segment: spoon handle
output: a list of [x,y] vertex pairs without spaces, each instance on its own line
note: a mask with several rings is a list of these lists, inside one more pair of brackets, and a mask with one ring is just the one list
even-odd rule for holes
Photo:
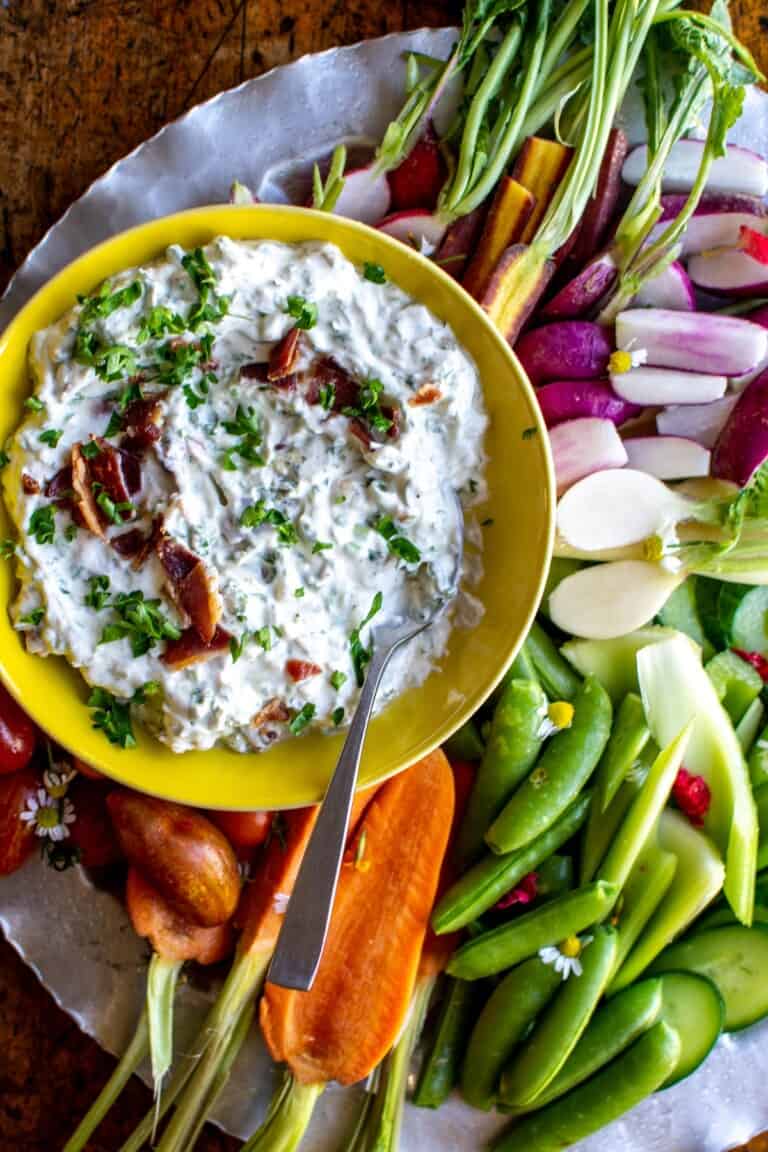
[[310,990],[322,956],[346,843],[349,821],[362,752],[377,690],[383,674],[396,645],[388,645],[374,651],[348,733],[304,856],[288,906],[268,975],[268,981],[281,986],[299,990]]

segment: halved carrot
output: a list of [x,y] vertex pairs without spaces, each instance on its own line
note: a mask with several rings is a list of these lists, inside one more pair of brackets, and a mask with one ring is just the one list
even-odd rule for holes
[[488,213],[477,247],[462,280],[464,289],[476,299],[480,300],[495,268],[507,247],[521,239],[535,207],[535,199],[532,193],[518,181],[508,176],[503,176],[499,183]]
[[534,197],[535,204],[521,234],[513,239],[528,244],[535,234],[569,164],[574,150],[557,142],[534,136],[530,136],[525,140],[513,168],[512,177]]

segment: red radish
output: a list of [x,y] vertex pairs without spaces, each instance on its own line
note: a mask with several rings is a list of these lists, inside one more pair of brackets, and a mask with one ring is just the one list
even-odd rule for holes
[[711,314],[684,313],[661,309],[628,309],[619,314],[616,321],[616,342],[619,349],[645,352],[648,364],[710,374],[737,375],[748,371],[759,363],[768,351],[768,331],[749,321],[736,317]]
[[345,173],[344,185],[333,210],[335,214],[369,224],[374,224],[388,213],[391,207],[391,194],[386,175],[374,173],[370,166]]
[[564,378],[577,379],[597,379],[605,376],[612,349],[609,330],[591,322],[574,320],[556,322],[527,332],[516,342],[515,351],[525,371],[535,385]]
[[628,140],[621,128],[613,128],[610,133],[599,171],[596,189],[588,204],[568,258],[577,265],[581,265],[599,251],[608,238],[608,234],[617,206],[621,189],[621,171],[628,149]]
[[689,275],[696,286],[715,295],[725,295],[731,297],[748,297],[768,293],[768,266],[740,248],[717,248],[691,257],[688,264]]
[[749,226],[740,226],[738,247],[755,260],[763,264],[768,264],[768,239],[764,234]]
[[[740,194],[762,197],[768,193],[768,165],[763,157],[752,151],[732,145],[728,145],[724,156],[716,158],[712,164],[706,183],[707,191],[711,193]],[[705,141],[686,139],[679,141],[672,147],[664,167],[662,189],[666,192],[688,192],[693,188],[698,172]],[[631,151],[623,165],[622,178],[628,184],[637,186],[648,168],[648,145],[641,145]]]
[[482,231],[487,211],[487,202],[485,202],[465,216],[460,217],[449,226],[433,259],[445,271],[455,279],[461,281],[470,257],[473,253]]
[[625,441],[629,467],[649,474],[663,480],[678,480],[709,475],[710,467],[710,451],[694,440],[675,436],[658,436],[654,437],[639,437]]
[[681,264],[673,262],[662,270],[658,275],[644,284],[632,300],[633,306],[668,309],[678,311],[695,311],[696,305],[695,292],[692,282]]
[[387,174],[392,199],[391,210],[398,211],[420,208],[432,210],[436,207],[438,196],[446,175],[446,167],[440,149],[438,137],[431,123],[427,123],[422,135],[399,166]]
[[587,315],[597,308],[603,298],[616,282],[618,272],[615,260],[609,251],[597,256],[571,280],[563,286],[541,310],[541,316],[563,319],[577,318]]
[[700,404],[719,399],[724,395],[727,385],[727,377],[663,368],[637,367],[625,372],[611,374],[611,384],[618,395],[629,402],[644,406],[678,404]]
[[734,395],[728,395],[721,399],[700,405],[694,404],[675,405],[663,409],[656,415],[656,424],[659,434],[663,436],[683,437],[695,440],[706,448],[712,448],[736,403],[738,398]]
[[[768,231],[765,207],[761,200],[752,197],[705,195],[701,199],[681,238],[681,257],[687,257],[714,248],[735,246],[738,240],[740,226],[745,225],[764,231]],[[648,243],[654,242],[683,207],[687,198],[684,194],[670,194],[662,197],[662,216],[650,233]]]
[[587,380],[569,381],[563,380],[545,384],[537,389],[536,396],[547,426],[552,428],[564,422],[584,417],[596,417],[609,420],[618,425],[640,414],[642,408],[624,400],[615,393],[607,380]]
[[395,213],[380,220],[376,225],[377,229],[405,243],[426,255],[432,255],[440,245],[446,233],[447,225],[437,216],[424,208],[411,211]]
[[550,442],[554,461],[558,496],[576,482],[591,473],[607,469],[623,467],[627,461],[627,452],[611,420],[592,418],[582,418],[560,424],[550,431]]
[[713,452],[712,471],[715,477],[736,482],[741,488],[748,482],[754,472],[768,457],[768,369],[750,383],[741,394],[716,443]]
[[[768,215],[765,204],[760,197],[740,194],[728,194],[704,193],[696,206],[693,219],[703,223],[706,219],[721,218],[737,215],[745,215],[751,220]],[[659,223],[667,223],[678,216],[687,201],[687,193],[667,193],[662,196],[660,201],[662,210],[659,219]]]

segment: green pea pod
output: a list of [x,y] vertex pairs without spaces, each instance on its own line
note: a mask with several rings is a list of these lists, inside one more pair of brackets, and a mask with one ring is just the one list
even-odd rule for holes
[[555,854],[551,856],[535,869],[536,877],[536,892],[537,898],[547,897],[559,895],[574,888],[574,867],[572,857]]
[[512,680],[507,685],[495,709],[483,758],[475,779],[471,795],[459,834],[457,852],[460,865],[474,861],[484,848],[484,835],[511,793],[531,769],[539,754],[546,733],[547,698],[540,685],[531,681]]
[[591,941],[584,946],[580,958],[581,974],[572,976],[564,983],[552,1002],[538,1021],[530,1037],[519,1052],[514,1053],[511,1062],[502,1073],[500,1085],[500,1099],[504,1105],[523,1106],[530,1104],[547,1086],[560,1070],[587,1027],[606,986],[615,962],[616,934],[612,928],[604,926],[593,929]]
[[477,1001],[477,986],[463,981],[448,978],[436,1025],[427,1053],[422,1064],[412,1103],[418,1107],[436,1109],[443,1103],[453,1089],[458,1079],[460,1066],[469,1033],[476,1015]]
[[501,856],[489,853],[481,861],[466,872],[439,900],[432,917],[432,925],[436,933],[443,934],[465,927],[493,906],[526,875],[536,869],[574,835],[578,832],[586,817],[590,801],[589,793],[582,793],[547,831],[520,851]]
[[572,1052],[558,1073],[524,1111],[538,1110],[578,1086],[628,1048],[630,1044],[655,1024],[661,1013],[663,1004],[662,978],[651,978],[631,986],[598,1008]]
[[629,808],[643,786],[651,764],[660,750],[651,739],[621,785],[605,812],[601,811],[597,797],[594,791],[582,843],[580,879],[582,884],[592,880]]
[[515,1047],[519,1044],[531,1024],[556,992],[561,982],[560,976],[552,966],[546,965],[536,956],[515,968],[499,983],[489,998],[472,1031],[462,1066],[460,1085],[463,1098],[473,1107],[487,1111],[494,1105],[500,1073]]
[[474,719],[470,718],[449,738],[443,747],[450,760],[473,761],[481,759],[485,747]]
[[574,714],[570,728],[562,730],[549,741],[533,770],[512,796],[486,834],[486,840],[494,852],[505,853],[524,846],[551,826],[585,786],[604,750],[610,733],[612,708],[609,697],[597,680],[589,677],[580,688],[574,700]]
[[538,682],[538,677],[535,666],[529,652],[527,645],[524,643],[513,661],[504,679],[504,685],[513,679],[519,679],[530,680]]
[[677,736],[658,756],[651,767],[642,789],[636,797],[612,841],[611,846],[599,870],[598,877],[623,888],[634,865],[664,808],[681,765],[691,736],[694,721],[690,720]]
[[597,882],[558,897],[502,926],[469,940],[455,952],[446,969],[450,975],[463,979],[472,980],[495,974],[513,966],[535,954],[542,948],[580,932],[604,919],[615,903],[619,890],[613,885]]
[[674,854],[661,848],[655,836],[651,836],[641,852],[623,889],[616,909],[616,919],[618,938],[616,961],[616,972],[620,968],[671,887],[677,870],[678,860]]
[[748,762],[750,777],[753,788],[758,788],[761,784],[768,783],[768,725],[762,731],[752,747]]
[[525,642],[526,648],[544,688],[551,700],[574,700],[581,686],[581,681],[573,669],[560,654],[554,642],[546,632],[538,623],[534,621]]
[[678,1033],[661,1020],[643,1035],[622,1055],[584,1083],[556,1101],[516,1122],[493,1143],[491,1152],[559,1152],[593,1133],[624,1114],[661,1086],[674,1071],[681,1052],[681,1045]]
[[638,758],[650,738],[650,731],[647,725],[641,699],[634,693],[630,692],[624,698],[619,707],[605,752],[599,764],[596,776],[596,793],[600,811],[604,812],[614,797],[619,787]]

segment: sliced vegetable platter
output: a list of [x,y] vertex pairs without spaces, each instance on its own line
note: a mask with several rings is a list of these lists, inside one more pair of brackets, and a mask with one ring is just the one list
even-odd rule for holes
[[[603,540],[596,555],[590,532],[595,519],[579,513],[581,476],[562,469],[573,459],[589,481],[584,500],[601,499],[600,477],[607,466],[622,466],[624,477],[656,466],[667,480],[698,475],[704,470],[702,454],[685,444],[660,444],[663,434],[685,432],[685,440],[701,447],[690,424],[663,424],[680,416],[654,397],[652,406],[668,410],[634,446],[606,428],[575,430],[576,452],[554,442],[563,490],[576,494],[561,505],[561,551],[567,559],[554,567],[549,622],[533,633],[513,672],[517,687],[508,683],[489,731],[483,732],[491,749],[504,740],[504,714],[509,711],[522,731],[527,720],[533,725],[517,781],[494,779],[492,752],[484,757],[486,796],[476,789],[460,847],[467,861],[479,850],[488,825],[490,847],[507,854],[484,857],[490,869],[518,854],[489,904],[487,891],[477,906],[477,884],[445,892],[438,908],[437,928],[468,927],[473,932],[450,963],[455,975],[483,980],[511,968],[493,994],[501,1007],[485,1013],[496,1036],[496,1021],[508,1029],[508,1045],[515,1023],[510,1006],[517,1012],[519,1030],[557,995],[551,1018],[540,1016],[554,1036],[570,1030],[574,1059],[552,1072],[553,1047],[541,1034],[526,1042],[521,1059],[504,1069],[500,1083],[507,1107],[522,1111],[539,1089],[543,1099],[557,1087],[555,1076],[576,1082],[578,1066],[596,1068],[594,1052],[614,1051],[617,1064],[606,1083],[596,1082],[600,1096],[616,1091],[623,1081],[627,1104],[634,1102],[641,1070],[652,1068],[646,1091],[677,1079],[698,1063],[718,1036],[724,1009],[729,1030],[747,1026],[760,1012],[745,994],[745,984],[731,981],[723,970],[741,953],[744,929],[735,928],[725,903],[706,914],[698,944],[687,937],[655,961],[659,973],[631,983],[633,955],[636,968],[644,968],[625,939],[622,941],[622,912],[646,896],[646,877],[658,877],[657,896],[675,892],[664,858],[673,855],[696,891],[692,903],[716,898],[727,861],[728,896],[742,914],[750,899],[744,859],[750,855],[738,835],[741,829],[715,781],[704,795],[695,766],[703,760],[700,748],[691,750],[692,732],[683,730],[686,710],[701,708],[701,699],[712,716],[720,718],[719,695],[745,743],[759,733],[760,670],[725,650],[759,648],[760,606],[750,602],[752,594],[721,584],[710,577],[720,574],[712,559],[737,552],[699,545],[691,570],[708,573],[682,584],[670,603],[675,578],[651,610],[643,602],[641,616],[630,625],[646,625],[660,615],[660,626],[689,635],[715,661],[705,674],[695,647],[681,636],[645,631],[635,642],[613,641],[629,630],[622,616],[596,626],[578,615],[584,597],[562,597],[558,611],[557,589],[577,572],[609,571],[608,565],[590,567],[606,546]],[[327,155],[340,138],[364,137],[376,141],[402,101],[402,52],[417,51],[445,58],[454,37],[449,32],[390,38],[306,61],[220,97],[170,128],[116,168],[76,206],[27,261],[2,305],[8,317],[32,287],[83,246],[146,215],[154,216],[192,203],[220,199],[234,176],[266,199],[279,187],[296,198],[294,177],[314,155]],[[131,937],[119,907],[108,894],[80,898],[84,881],[76,871],[57,877],[32,865],[2,882],[3,921],[10,938],[39,970],[65,1007],[110,1047],[122,1048],[137,1012],[130,986],[143,966],[141,947]],[[695,1079],[650,1099],[611,1132],[617,1146],[645,1150],[670,1146],[723,1149],[763,1127],[768,1117],[759,1113],[762,1079],[759,1025],[720,1044]],[[437,1112],[408,1110],[401,1147],[476,1148],[500,1126],[483,1114],[452,1099]],[[649,372],[638,349],[652,367],[663,369],[667,385],[670,368],[694,369],[710,379],[712,364],[654,364],[652,340],[663,344],[660,322],[648,330],[648,313],[639,318],[646,328],[634,329],[622,343],[631,363],[613,360],[614,393],[627,404],[649,405],[647,393],[626,400],[624,375],[647,389]],[[247,1136],[263,1111],[270,1085],[264,1057],[249,1054],[223,1098],[225,1126]],[[471,1041],[464,1093],[477,1105],[499,1092],[499,1074],[507,1061],[498,1055],[496,1067],[488,1066],[493,1053],[483,1034],[483,1016]],[[53,948],[41,923],[41,907],[66,908],[67,937],[95,978],[85,980],[79,967],[78,988],[62,984],[59,937]],[[313,1148],[339,1148],[349,1113],[357,1105],[331,1091],[317,1105],[317,1118],[308,1141]],[[298,103],[297,120],[319,113],[314,95],[321,87],[329,121],[313,126],[314,141],[304,154],[290,156],[285,106]],[[640,489],[651,518],[661,509],[662,520],[643,523],[638,539],[618,541],[622,548],[658,536],[660,553],[670,544],[670,496]],[[283,100],[279,127],[267,132],[260,118],[258,150],[246,164],[238,126],[251,125],[256,101]],[[722,759],[720,785],[733,788],[732,760],[739,755],[730,721],[716,719],[706,737]],[[224,127],[225,158],[218,140],[214,164],[199,173],[199,148],[195,147],[195,185],[182,183],[191,173],[185,169],[184,148]],[[690,285],[676,268],[666,288],[667,295],[643,302],[690,313]],[[174,156],[157,188],[145,199],[129,196],[150,166],[155,174],[159,155]],[[560,406],[593,404],[584,385],[550,393],[560,427],[566,426]],[[580,826],[582,830],[580,888],[559,849]],[[759,98],[751,96],[747,144],[766,139],[765,112]],[[622,984],[622,967],[616,963],[616,951],[625,948],[625,987],[588,1019],[607,981]],[[735,231],[722,275],[735,276],[734,264],[743,263],[742,232]],[[680,1019],[695,1016],[700,1027],[686,1030],[684,1061],[670,1036]],[[668,917],[679,911],[680,919],[669,935],[684,927],[690,884],[681,885]],[[557,817],[566,824],[561,840],[530,856],[530,845],[552,836]],[[587,801],[573,772],[574,764],[585,776],[601,761]],[[543,780],[553,792],[544,818],[540,798],[525,795],[524,776],[531,791],[540,792]],[[615,905],[616,891],[623,889],[625,902],[605,928],[594,927]],[[584,432],[594,432],[594,458],[584,467]],[[526,996],[535,998],[538,981],[541,1002],[526,1018],[520,1007]],[[591,639],[571,640],[552,629],[552,620]],[[523,783],[507,810],[499,790]],[[629,563],[658,563],[664,557],[632,554]],[[742,375],[757,363],[732,365],[721,374]],[[547,641],[547,627],[559,642],[565,640],[565,658]],[[697,825],[703,821],[720,847],[710,847]],[[648,857],[648,833],[659,827],[659,842]],[[355,94],[339,121],[331,123],[334,107],[341,113],[345,96]],[[573,361],[577,352],[569,332],[564,359]],[[195,992],[182,996],[178,1017],[187,1015],[185,1001],[201,998]],[[412,219],[405,220],[403,239],[412,237],[417,226]],[[652,950],[664,934],[664,925],[643,946]],[[541,778],[527,776],[540,751]],[[331,90],[339,100],[327,100],[324,79],[332,74]],[[608,849],[605,827],[621,833]],[[605,385],[597,401],[600,417],[605,413]],[[704,975],[680,977],[674,973],[698,968]],[[603,1146],[604,1136],[595,1136],[583,1148]],[[562,601],[576,617],[557,616]],[[701,401],[718,403],[720,396],[702,392]],[[610,740],[609,696],[613,696],[614,718]],[[681,180],[688,180],[685,155],[680,159]],[[272,159],[269,171],[260,170],[255,161]],[[706,975],[723,982],[718,996]],[[299,124],[291,145],[307,137]],[[661,811],[674,787],[674,807]],[[645,655],[636,661],[636,650],[646,641]],[[427,243],[443,238],[424,230]],[[682,763],[690,769],[687,777],[679,775]],[[649,937],[637,934],[636,949]],[[90,219],[92,231],[77,232]],[[749,939],[762,944],[762,931]],[[540,920],[554,916],[557,927]],[[538,897],[530,913],[525,903]]]

